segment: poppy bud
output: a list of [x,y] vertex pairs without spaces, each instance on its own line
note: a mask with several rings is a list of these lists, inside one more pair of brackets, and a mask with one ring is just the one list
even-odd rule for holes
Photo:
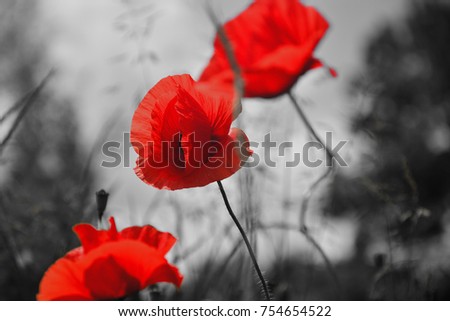
[[374,255],[374,263],[376,268],[379,269],[383,268],[385,266],[386,260],[386,255],[381,253],[378,253]]
[[99,221],[101,221],[105,210],[106,208],[109,195],[110,194],[105,191],[103,189],[97,192],[96,193],[97,211],[98,213]]

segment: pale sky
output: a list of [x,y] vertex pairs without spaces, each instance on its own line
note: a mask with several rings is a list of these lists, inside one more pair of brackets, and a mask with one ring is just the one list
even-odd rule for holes
[[[136,1],[102,0],[41,0],[42,31],[50,41],[49,64],[58,68],[59,74],[53,85],[56,90],[75,99],[82,132],[82,141],[89,149],[109,117],[113,115],[120,118],[108,139],[118,139],[123,131],[128,131],[134,109],[147,90],[159,79],[170,74],[190,73],[196,78],[211,54],[214,30],[202,8],[204,1],[194,0]],[[311,0],[305,2],[318,8],[331,24],[331,28],[317,51],[317,55],[340,73],[338,79],[329,79],[323,71],[314,71],[304,77],[294,89],[295,93],[312,102],[304,109],[320,132],[333,131],[336,139],[352,140],[348,127],[348,117],[357,107],[347,95],[349,81],[358,71],[366,43],[382,23],[393,22],[405,12],[406,0]],[[158,191],[141,183],[130,168],[106,169],[100,168],[101,155],[98,150],[93,166],[99,178],[96,189],[114,187],[108,211],[118,217],[119,224],[142,223],[152,223],[163,229],[174,231],[177,219],[167,204],[151,216],[145,213],[147,208],[157,208],[151,204],[158,199],[170,200],[177,199],[186,211],[195,210],[199,199],[210,199],[204,207],[205,211],[212,205],[220,208],[222,205],[215,186],[178,192]],[[292,117],[292,109],[284,98],[273,100],[245,100],[241,123],[253,140],[260,140],[267,131],[272,131],[276,137],[284,136],[286,127],[292,126],[292,131],[287,130],[287,135],[298,138],[306,135],[300,122]],[[344,222],[333,222],[334,228],[321,238],[324,247],[338,259],[350,255],[353,239],[341,235],[353,235],[355,227]],[[278,177],[263,192],[263,216],[273,220],[272,212],[277,208],[286,173],[284,168],[270,169],[270,175]],[[244,8],[249,1],[214,0],[213,3],[219,16],[223,19],[230,18]],[[302,167],[286,174],[302,181],[298,186],[291,186],[290,192],[293,199],[298,199],[304,188],[318,172]],[[351,160],[357,153],[356,145],[350,145],[346,151]],[[299,204],[294,202],[291,215],[294,223]],[[235,181],[231,177],[225,183],[233,192]],[[206,223],[191,222],[186,224],[186,230],[193,226]],[[225,212],[221,209],[210,215],[221,215],[226,218]],[[276,194],[278,199],[271,201],[271,194]],[[282,124],[281,128],[274,128],[274,124]],[[153,9],[143,6],[154,4]],[[254,121],[262,118],[266,119],[262,122]],[[264,192],[270,195],[266,200]]]
[[[78,100],[85,130],[89,136],[98,129],[98,117],[104,118],[103,112],[120,108],[133,110],[135,104],[133,100],[138,99],[159,79],[170,74],[189,72],[196,78],[211,54],[211,40],[214,34],[213,28],[202,8],[204,1],[196,0],[135,1],[105,0],[90,1],[86,0],[42,0],[43,25],[49,37],[51,63],[59,67],[61,81],[56,82],[57,87]],[[337,69],[340,78],[320,84],[320,99],[314,102],[322,107],[317,110],[318,118],[330,113],[346,113],[346,89],[349,79],[354,75],[361,60],[366,42],[379,26],[388,21],[393,21],[403,13],[405,0],[316,0],[304,1],[318,8],[331,24],[331,28],[318,49],[317,55]],[[231,17],[244,8],[249,1],[213,0],[216,11],[223,19]],[[150,32],[144,36],[140,33],[148,17]],[[154,62],[144,58],[149,49],[159,60]],[[297,92],[314,95],[313,90],[307,84],[305,89],[301,88]],[[154,3],[154,9],[131,11]],[[130,38],[129,31],[137,33],[136,37]],[[143,61],[136,62],[139,56],[144,57]]]

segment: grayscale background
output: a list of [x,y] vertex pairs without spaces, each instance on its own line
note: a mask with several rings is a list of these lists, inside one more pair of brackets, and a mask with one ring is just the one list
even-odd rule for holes
[[[450,298],[450,59],[450,7],[448,1],[364,0],[312,0],[304,2],[318,8],[331,24],[315,55],[337,70],[339,77],[333,80],[323,69],[312,70],[292,88],[320,136],[332,131],[334,141],[349,141],[341,152],[348,164],[322,183],[311,197],[307,218],[308,234],[318,243],[316,248],[299,229],[299,215],[304,193],[326,169],[300,166],[286,169],[285,162],[311,138],[286,97],[267,100],[245,99],[243,113],[235,125],[243,129],[253,141],[261,142],[268,132],[276,142],[293,141],[294,147],[283,157],[273,156],[277,167],[244,168],[224,182],[232,205],[247,230],[275,298],[279,300],[443,300]],[[96,0],[0,0],[0,300],[34,300],[42,274],[54,261],[79,244],[70,228],[78,222],[96,222],[95,191],[103,189],[110,193],[106,216],[114,216],[120,227],[149,224],[174,234],[179,240],[169,256],[186,277],[180,292],[165,284],[157,289],[161,300],[250,300],[262,298],[244,246],[228,215],[216,185],[172,192],[156,190],[140,181],[132,170],[137,155],[123,142],[123,134],[129,131],[133,113],[143,95],[161,78],[173,74],[188,73],[197,78],[211,55],[215,29],[205,10],[205,1],[195,0]],[[238,14],[251,1],[207,0],[222,23]],[[109,140],[121,142],[122,165],[114,168],[102,168],[102,145]],[[36,88],[50,71],[54,71],[36,96]]]

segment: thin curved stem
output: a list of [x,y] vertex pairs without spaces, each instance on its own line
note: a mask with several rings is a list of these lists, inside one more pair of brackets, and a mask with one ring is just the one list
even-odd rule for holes
[[306,215],[309,207],[309,203],[311,198],[315,191],[320,185],[328,176],[332,174],[333,170],[333,167],[327,167],[326,171],[315,181],[314,181],[304,193],[302,200],[303,200],[302,203],[300,211],[300,228],[302,231],[307,229],[306,224]]
[[319,252],[323,259],[325,263],[327,269],[332,278],[336,288],[336,294],[338,295],[339,299],[342,299],[342,289],[340,281],[336,271],[333,265],[321,246],[309,232],[309,231],[305,230],[301,232],[310,243]]
[[269,289],[266,281],[257,262],[257,260],[253,250],[244,230],[233,211],[228,200],[228,198],[221,182],[222,181],[217,181],[220,191],[227,209],[233,221],[237,227],[243,239],[248,251],[252,261],[254,267],[260,280],[261,284],[266,300],[271,301]]
[[[313,127],[311,123],[307,117],[304,113],[299,104],[291,92],[289,91],[287,94],[293,104],[294,107],[296,111],[299,115],[302,120],[307,127],[309,131],[317,141],[318,142],[324,147],[326,151],[327,156],[331,161],[334,157],[334,156],[332,152],[329,148],[322,140]],[[332,162],[331,165],[333,164]]]
[[229,63],[234,76],[234,86],[237,94],[235,98],[234,105],[234,111],[233,113],[236,118],[239,115],[242,109],[242,104],[241,100],[244,94],[244,80],[243,80],[241,68],[236,58],[232,44],[227,35],[222,25],[219,21],[214,12],[209,2],[206,2],[206,10],[209,17],[213,23],[217,31],[218,38],[223,44],[226,56]]
[[306,217],[307,211],[309,207],[309,202],[311,198],[315,191],[326,178],[333,173],[334,167],[334,156],[331,150],[323,142],[314,129],[311,123],[305,114],[297,101],[290,91],[288,95],[295,109],[306,126],[317,142],[324,146],[327,156],[330,161],[331,166],[327,166],[326,171],[315,180],[305,192],[302,199],[302,203],[300,211],[300,229],[302,232],[307,230],[306,223]]
[[342,289],[338,276],[330,260],[324,250],[311,234],[310,234],[306,224],[306,216],[309,206],[309,202],[313,194],[324,180],[333,173],[334,167],[334,154],[322,140],[313,127],[311,123],[305,114],[297,101],[291,92],[287,93],[296,111],[316,141],[320,143],[325,149],[327,157],[331,166],[328,166],[326,170],[318,179],[314,181],[304,194],[302,199],[302,203],[300,211],[300,223],[299,230],[304,235],[307,240],[319,253],[322,257],[329,272],[335,284],[338,296],[341,297]]
[[13,122],[11,127],[4,138],[0,143],[0,157],[8,142],[11,138],[21,122],[21,121],[30,108],[35,102],[48,82],[50,78],[54,75],[55,72],[52,68],[36,88],[29,94],[23,100],[23,108],[20,103],[21,109]]

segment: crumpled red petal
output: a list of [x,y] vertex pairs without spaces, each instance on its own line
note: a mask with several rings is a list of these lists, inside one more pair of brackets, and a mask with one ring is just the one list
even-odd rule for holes
[[[183,188],[200,187],[227,178],[241,168],[242,160],[239,154],[239,148],[230,148],[240,144],[230,136],[230,126],[236,114],[233,98],[235,94],[231,91],[216,95],[219,86],[209,85],[199,85],[188,75],[168,76],[158,82],[144,97],[134,114],[131,129],[131,142],[139,156],[136,162],[135,174],[144,182],[157,188],[174,190]],[[163,99],[158,99],[158,95],[162,95]]]
[[69,257],[79,256],[81,254],[86,254],[95,248],[107,242],[122,240],[127,239],[140,241],[156,249],[164,255],[172,248],[176,241],[176,238],[171,234],[166,232],[162,232],[150,225],[128,227],[119,232],[117,229],[114,217],[109,217],[110,227],[108,230],[98,230],[90,224],[76,224],[73,229],[77,235],[83,247],[73,250],[68,253]]
[[79,235],[82,246],[67,253],[65,257],[58,260],[47,270],[40,284],[37,300],[104,300],[121,298],[136,292],[152,284],[160,282],[168,282],[180,287],[183,278],[176,267],[168,263],[164,256],[173,246],[176,240],[170,233],[161,232],[149,225],[141,227],[133,226],[118,232],[113,218],[110,219],[111,226],[109,230],[97,230],[89,224],[80,224],[74,227],[74,231]]
[[[256,97],[271,98],[285,93],[294,85],[298,78],[309,70],[318,67],[317,60],[313,55],[314,50],[328,29],[329,25],[325,18],[313,7],[304,6],[297,0],[257,0],[239,15],[225,24],[224,29],[228,39],[232,45],[234,53],[240,67],[245,86],[244,97]],[[214,43],[214,53],[199,79],[199,83],[208,82],[218,85],[233,87],[234,76],[227,58],[225,48],[217,36]],[[331,75],[336,76],[334,69],[330,69]]]

